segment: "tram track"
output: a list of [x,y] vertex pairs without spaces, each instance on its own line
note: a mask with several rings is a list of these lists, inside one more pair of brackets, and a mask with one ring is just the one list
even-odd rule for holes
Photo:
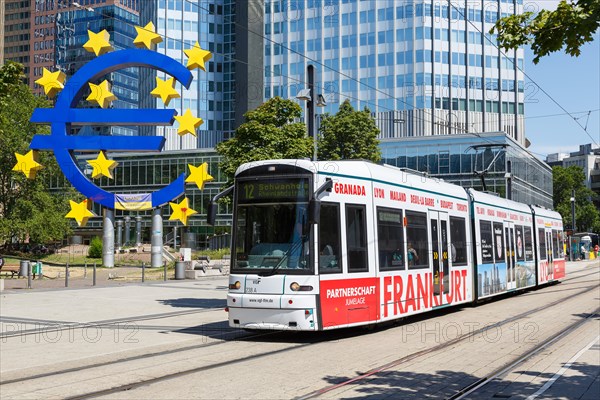
[[41,329],[48,333],[83,328],[109,328],[116,325],[132,323],[151,320],[171,318],[186,315],[204,313],[213,311],[222,310],[225,306],[224,302],[222,307],[215,307],[199,309],[152,314],[138,316],[87,322],[59,321],[10,317],[0,317],[0,323],[22,324],[27,325],[34,325],[35,328],[10,331],[5,331],[0,333],[0,339],[4,340],[11,337],[20,337],[39,334]]
[[526,352],[520,355],[516,358],[500,367],[487,376],[482,378],[471,384],[466,386],[455,394],[446,400],[461,400],[499,379],[505,376],[510,372],[536,355],[575,331],[591,320],[600,316],[600,307],[593,312],[589,314],[584,318],[564,328],[557,333],[546,339],[545,343]]
[[[98,397],[126,391],[179,377],[196,373],[230,366],[262,358],[302,349],[326,341],[349,337],[347,330],[325,332],[320,336],[294,346],[257,353],[241,358],[237,358],[181,370],[171,373],[116,386],[110,388],[78,394],[69,398],[76,399]],[[225,339],[209,343],[205,343],[190,345],[126,357],[119,359],[32,375],[1,382],[0,386],[24,382],[31,384],[33,380],[80,372],[85,369],[89,370],[148,359],[210,347],[228,344],[227,335],[241,335],[234,340],[258,340],[279,335],[290,335],[278,331],[270,332],[250,333],[242,332],[238,329],[222,327],[226,331],[219,335],[211,335],[216,339]],[[413,353],[371,370],[354,378],[297,398],[298,399],[313,398],[344,386],[361,381],[374,374],[394,367],[440,350],[444,347],[461,342],[481,333],[488,326],[461,336],[432,348]],[[582,295],[596,289],[599,285],[595,284],[548,304],[529,310],[496,323],[492,326],[502,326]],[[99,321],[94,322],[100,326],[105,326],[121,321],[139,321],[157,319],[217,310],[221,308],[207,308],[200,310],[190,310],[167,313],[145,315],[138,317]],[[588,274],[573,276],[567,280],[578,280],[581,285],[589,282],[581,279],[598,272]],[[579,270],[574,273],[583,271]]]
[[[475,337],[478,335],[491,328],[500,328],[503,326],[531,316],[532,314],[546,310],[552,307],[586,294],[599,288],[600,285],[595,280],[596,284],[589,286],[578,292],[561,298],[549,303],[505,319],[492,325],[488,325],[457,337],[427,349],[412,353],[387,363],[371,369],[350,379],[325,387],[301,396],[295,397],[294,400],[302,400],[315,398],[350,385],[358,384],[375,375],[399,366],[406,363],[438,352]],[[582,321],[577,321],[572,329],[566,328],[560,337],[565,335],[577,328]],[[593,274],[598,274],[598,271],[581,276],[576,276],[570,279],[578,279]],[[584,321],[597,315],[600,309],[592,313]]]
[[[184,376],[220,368],[229,367],[263,358],[304,349],[313,345],[338,338],[348,337],[348,333],[342,330],[328,332],[323,336],[312,338],[307,342],[288,347],[253,354],[240,358],[226,360],[205,365],[197,366],[158,376],[108,388],[76,395],[69,399],[78,399],[100,397],[127,391],[153,384]],[[483,332],[486,327],[461,336],[432,348],[413,353],[381,366],[350,380],[309,394],[297,399],[313,398],[339,388],[365,379],[374,374],[394,367],[466,340]],[[553,306],[585,294],[596,289],[599,285],[592,285],[584,288],[576,293],[558,299],[553,302],[527,311],[498,322],[492,326],[502,326],[523,318],[529,317],[533,313],[541,311]],[[101,365],[90,365],[88,369],[119,363],[132,362],[138,360],[150,358],[168,354],[173,354],[174,350],[167,350],[160,353],[149,354],[137,357],[119,360]],[[238,338],[242,340],[251,340],[286,334],[281,332],[267,332],[265,333],[251,334]],[[181,352],[197,349],[202,347],[226,344],[226,340],[214,343],[185,347],[175,350]],[[62,373],[76,372],[72,371],[65,371]],[[56,377],[56,372],[51,375]],[[77,371],[82,370],[78,367]]]

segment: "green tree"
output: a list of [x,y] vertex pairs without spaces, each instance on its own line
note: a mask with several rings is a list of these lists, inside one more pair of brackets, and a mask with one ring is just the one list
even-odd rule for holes
[[512,15],[499,19],[490,33],[498,32],[498,45],[505,50],[515,49],[523,45],[530,45],[535,56],[533,61],[536,65],[542,57],[566,47],[565,52],[572,56],[579,56],[581,47],[586,43],[593,41],[593,36],[600,25],[600,0],[580,0],[574,1],[561,0],[555,11],[542,10],[538,13],[528,12],[517,15]]
[[240,165],[247,162],[271,159],[293,159],[310,157],[312,153],[312,138],[308,137],[305,124],[300,122],[295,122],[301,117],[302,113],[300,106],[293,101],[276,97],[270,99],[256,109],[245,114],[245,122],[236,129],[235,137],[226,141],[219,143],[216,147],[217,152],[222,156],[221,169],[228,179],[230,185],[236,170]]
[[564,168],[560,166],[554,166],[553,172],[554,208],[562,215],[565,226],[572,226],[572,212],[571,203],[572,191],[575,190],[575,214],[577,229],[579,231],[589,231],[600,232],[600,213],[593,203],[592,200],[595,193],[585,186],[585,175],[581,167],[575,166]]
[[379,142],[377,138],[380,132],[371,114],[370,110],[366,108],[362,111],[355,111],[348,99],[340,105],[338,112],[334,115],[324,114],[319,131],[320,131],[318,143],[318,159],[325,160],[364,159],[379,162],[381,159],[381,152],[379,148]]
[[47,242],[61,239],[70,231],[69,222],[63,217],[68,211],[68,205],[64,198],[64,193],[60,195],[50,193],[47,186],[51,179],[60,175],[59,169],[52,155],[44,152],[40,153],[40,162],[44,167],[37,175],[35,179],[28,180],[23,173],[11,171],[16,163],[15,153],[26,154],[29,150],[29,145],[34,133],[47,133],[49,128],[35,125],[29,122],[34,108],[50,107],[50,103],[45,99],[34,96],[28,86],[23,83],[23,65],[9,61],[0,70],[0,243],[15,239],[21,241],[29,238],[35,242]]

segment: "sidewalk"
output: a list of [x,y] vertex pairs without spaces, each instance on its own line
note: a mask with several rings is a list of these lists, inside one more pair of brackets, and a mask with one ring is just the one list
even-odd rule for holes
[[84,363],[87,357],[107,357],[123,351],[137,351],[144,352],[144,348],[159,346],[170,346],[190,340],[197,336],[191,327],[207,325],[225,328],[227,315],[223,310],[226,305],[227,277],[221,276],[194,281],[178,281],[108,285],[90,290],[86,288],[75,288],[52,290],[9,290],[0,294],[0,348],[2,352],[0,359],[0,376],[6,379],[6,372],[13,371],[17,375],[48,371],[46,366],[66,364],[73,366]]

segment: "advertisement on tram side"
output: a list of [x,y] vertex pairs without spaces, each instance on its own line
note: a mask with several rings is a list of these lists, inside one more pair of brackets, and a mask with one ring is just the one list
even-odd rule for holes
[[443,286],[437,294],[435,290],[434,278],[431,272],[406,275],[392,275],[375,278],[363,278],[347,280],[322,280],[320,284],[321,302],[321,316],[323,328],[360,323],[388,320],[429,310],[440,306],[456,304],[471,301],[472,297],[468,282],[470,282],[467,269],[456,269],[450,272],[449,279],[441,279],[451,286],[445,290]]
[[344,280],[322,280],[320,283],[322,324],[325,329],[329,327],[352,324],[371,321],[377,321],[379,318],[379,289],[378,278],[364,278]]

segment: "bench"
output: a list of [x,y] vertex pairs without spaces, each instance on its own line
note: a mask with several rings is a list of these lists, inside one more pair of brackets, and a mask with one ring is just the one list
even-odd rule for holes
[[20,271],[20,267],[18,266],[14,266],[2,265],[4,266],[0,266],[0,273],[9,273],[11,274],[11,278],[15,276],[15,275],[19,276],[18,275]]
[[198,261],[207,262],[205,263],[210,263],[210,256],[206,255],[198,255],[197,258]]

